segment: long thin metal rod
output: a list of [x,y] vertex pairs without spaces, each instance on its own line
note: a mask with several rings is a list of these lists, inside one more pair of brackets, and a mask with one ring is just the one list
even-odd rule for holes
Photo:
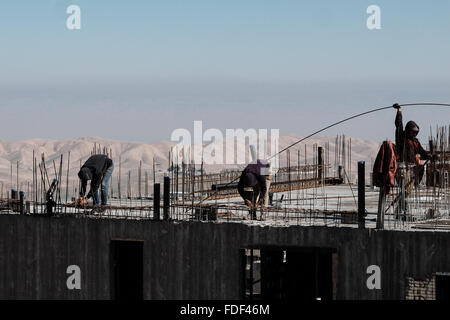
[[[70,161],[70,150],[68,153],[67,174],[66,181],[66,191],[65,202],[67,205],[68,199],[69,182],[69,177]],[[66,210],[65,208],[65,212],[66,214]]]

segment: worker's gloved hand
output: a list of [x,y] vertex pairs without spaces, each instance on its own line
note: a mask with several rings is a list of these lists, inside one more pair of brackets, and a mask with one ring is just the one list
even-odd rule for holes
[[88,201],[86,197],[82,197],[78,199],[77,199],[75,203],[76,205],[81,206],[86,206]]
[[246,199],[245,200],[245,204],[249,207],[251,208],[252,206],[252,202],[250,200]]
[[395,109],[399,110],[401,108],[399,104],[397,103],[395,103],[392,107]]

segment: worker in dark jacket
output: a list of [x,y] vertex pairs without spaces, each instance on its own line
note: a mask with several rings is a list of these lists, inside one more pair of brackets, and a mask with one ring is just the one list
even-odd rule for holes
[[395,121],[396,130],[395,135],[396,140],[397,152],[400,162],[405,162],[409,164],[415,164],[420,165],[421,163],[418,154],[423,160],[431,159],[431,155],[425,150],[423,148],[417,138],[416,138],[419,132],[419,126],[413,121],[408,121],[404,130],[403,125],[401,108],[397,104],[393,106],[397,109],[397,113]]
[[[98,154],[90,157],[81,168],[78,174],[81,181],[80,195],[79,204],[84,205],[87,203],[87,199],[92,197],[94,205],[100,205],[104,206],[107,204],[108,196],[108,184],[114,168],[113,161],[105,155]],[[90,190],[85,198],[87,183],[88,179],[91,181]],[[101,192],[101,202],[99,195],[99,187]]]
[[424,166],[421,161],[422,160],[437,159],[433,154],[433,156],[423,148],[417,138],[416,138],[419,132],[419,126],[413,121],[408,121],[405,128],[403,128],[402,114],[400,106],[397,104],[392,105],[398,111],[395,120],[396,132],[395,130],[396,146],[399,164],[399,169],[397,172],[397,180],[401,189],[399,199],[395,213],[395,218],[398,219],[401,217],[406,220],[408,209],[408,203],[407,199],[412,192],[413,187],[417,187],[420,183],[424,174]]
[[422,147],[418,139],[416,138],[419,132],[419,126],[413,121],[407,122],[406,126],[403,130],[403,125],[401,107],[395,103],[393,107],[397,109],[397,113],[395,121],[396,130],[395,133],[397,153],[399,158],[399,162],[404,162],[407,167],[414,167],[415,174],[415,185],[418,185],[422,179],[424,172],[424,167],[422,164],[421,160],[437,159],[435,155],[433,156]]
[[256,219],[256,210],[266,197],[268,190],[266,180],[269,175],[269,171],[270,167],[269,163],[258,159],[257,161],[249,164],[243,171],[240,177],[238,185],[238,191],[241,196],[244,200],[245,204],[250,208],[252,219]]

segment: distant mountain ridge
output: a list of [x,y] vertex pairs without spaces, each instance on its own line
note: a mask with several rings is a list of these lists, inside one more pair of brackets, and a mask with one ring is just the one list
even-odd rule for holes
[[[61,153],[63,157],[62,170],[65,184],[67,172],[69,150],[70,155],[69,182],[77,181],[77,173],[81,163],[85,161],[91,154],[95,145],[102,151],[104,147],[111,153],[115,164],[113,178],[117,178],[119,173],[119,156],[121,161],[121,179],[126,179],[129,171],[132,179],[137,177],[139,164],[142,160],[142,176],[146,171],[150,179],[153,173],[153,157],[157,165],[157,175],[161,176],[169,168],[169,151],[177,144],[174,142],[164,141],[153,143],[131,142],[107,139],[96,137],[84,137],[75,139],[52,140],[39,138],[14,141],[0,140],[0,179],[6,190],[11,187],[11,179],[15,188],[17,184],[17,164],[19,160],[19,184],[23,184],[21,189],[25,189],[27,183],[32,181],[33,149],[38,163],[41,161],[41,153],[45,154],[46,165],[49,176],[54,178],[54,167],[59,170]],[[329,148],[329,161],[333,166],[335,157],[335,145],[336,137],[312,137],[290,149],[291,166],[297,165],[298,159],[298,150],[300,150],[300,163],[304,164],[305,142],[307,146],[307,161],[312,164],[313,152],[313,145],[325,147],[328,142]],[[368,166],[375,157],[381,143],[359,138],[351,138],[352,152],[351,156],[353,172],[355,172],[357,161],[365,160]],[[281,135],[279,142],[279,151],[298,141],[303,137],[292,135]],[[218,165],[205,166],[206,172],[219,171],[226,167]],[[280,166],[286,166],[287,153],[283,152],[280,157]],[[247,158],[250,150],[245,148]],[[11,165],[12,167],[12,180],[11,177]],[[347,146],[349,141],[347,137]]]

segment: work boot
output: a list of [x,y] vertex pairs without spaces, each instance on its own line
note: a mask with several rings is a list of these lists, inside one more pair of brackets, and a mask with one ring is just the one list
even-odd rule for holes
[[99,213],[104,213],[106,211],[106,207],[104,206],[100,206],[97,211]]
[[94,207],[91,212],[91,214],[102,213],[104,213],[106,209],[104,206],[97,206],[99,205],[95,206]]

